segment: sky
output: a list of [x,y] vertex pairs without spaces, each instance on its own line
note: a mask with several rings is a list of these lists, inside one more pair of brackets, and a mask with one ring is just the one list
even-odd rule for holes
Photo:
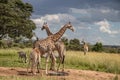
[[35,31],[34,29],[35,34],[40,38],[46,38],[47,36],[46,32],[45,31],[41,31],[41,28],[44,22],[47,22],[51,31],[51,32],[55,33],[59,31],[59,30],[62,26],[70,21],[73,26],[75,30],[74,32],[67,30],[63,36],[63,37],[67,37],[68,39],[72,39],[76,38],[80,40],[80,41],[83,40],[89,43],[94,44],[97,42],[102,42],[104,46],[105,45],[120,45],[120,0],[22,0],[25,2],[32,4],[34,13],[33,11],[31,18],[36,25],[37,27]]

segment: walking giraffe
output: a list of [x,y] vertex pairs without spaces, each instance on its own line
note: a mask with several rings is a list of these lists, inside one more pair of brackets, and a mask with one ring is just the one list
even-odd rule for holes
[[88,51],[88,45],[87,44],[83,39],[82,44],[83,42],[83,48],[84,54],[85,56]]
[[[62,70],[63,72],[64,70],[64,65],[65,53],[66,49],[64,43],[61,41],[57,41],[55,45],[55,50],[57,50],[59,54],[59,64],[57,70],[58,72],[60,65],[61,63],[63,65]],[[53,35],[53,34],[50,30],[47,24],[48,23],[44,23],[41,29],[42,30],[44,30],[45,29],[47,33],[48,36]],[[53,70],[54,65],[55,67],[54,63],[55,64],[52,58],[51,68],[49,69]],[[53,64],[53,67],[52,66]]]
[[[50,36],[49,36],[46,38],[45,39],[36,41],[35,45],[34,46],[35,48],[38,47],[40,52],[40,55],[42,55],[46,53],[48,54],[46,58],[46,74],[48,74],[48,69],[47,71],[48,67],[48,64],[50,55],[53,55],[53,50],[54,52],[56,42],[60,39],[67,29],[69,29],[73,31],[74,31],[74,30],[70,22],[66,24],[58,31],[58,32]],[[53,56],[54,61],[55,61],[55,57]]]

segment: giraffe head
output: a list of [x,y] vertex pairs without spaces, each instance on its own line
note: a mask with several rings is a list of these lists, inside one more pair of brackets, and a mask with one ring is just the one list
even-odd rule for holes
[[66,28],[67,28],[73,31],[74,33],[74,29],[70,21],[69,23],[65,24]]
[[85,43],[84,38],[81,42],[81,43],[86,44],[86,41]]
[[48,27],[47,22],[44,22],[44,23],[41,29],[42,30],[46,29]]

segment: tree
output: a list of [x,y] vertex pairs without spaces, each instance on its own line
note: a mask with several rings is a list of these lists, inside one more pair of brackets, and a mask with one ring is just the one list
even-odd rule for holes
[[97,42],[93,47],[92,50],[95,51],[99,52],[103,51],[103,46],[101,42]]
[[80,41],[77,39],[71,39],[69,43],[69,49],[72,50],[80,50]]
[[61,39],[62,43],[63,41],[66,46],[68,45],[68,39],[66,37],[62,37]]
[[62,43],[63,41],[66,47],[66,51],[67,50],[69,49],[68,45],[69,46],[68,38],[66,37],[62,37],[61,39]]
[[30,20],[31,12],[32,14],[33,10],[32,5],[28,3],[24,3],[20,0],[0,0],[0,39],[2,39],[2,37],[6,34],[7,34],[11,37],[13,38],[21,36],[21,35],[25,37],[31,38],[32,36],[32,29],[33,31],[36,27],[32,20]]

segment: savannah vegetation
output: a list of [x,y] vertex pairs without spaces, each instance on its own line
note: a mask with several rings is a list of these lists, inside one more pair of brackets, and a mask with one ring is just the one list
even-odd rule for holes
[[[32,20],[30,20],[30,17],[33,11],[33,8],[31,4],[27,3],[23,3],[22,0],[0,0],[0,66],[5,67],[21,67],[26,68],[27,64],[21,62],[18,58],[18,56],[17,51],[22,50],[26,52],[29,55],[30,52],[32,48],[31,48],[33,44],[31,38],[33,35],[32,29],[33,31],[36,27]],[[88,42],[89,47],[89,51],[87,55],[83,55],[83,50],[81,42],[80,43],[79,39],[72,39],[70,40],[64,37],[63,39],[62,37],[62,41],[65,43],[67,51],[66,55],[65,64],[65,68],[85,69],[92,70],[108,72],[113,73],[120,74],[120,58],[119,60],[120,54],[120,49],[116,48],[104,48],[102,43],[100,42],[95,43],[97,44],[92,45],[89,43]],[[41,60],[43,61],[42,64],[43,68],[46,68],[44,67],[45,65],[44,58]],[[111,53],[118,53],[116,54],[109,54]],[[27,38],[27,42],[26,40]]]
[[[66,53],[65,64],[65,68],[83,69],[88,70],[102,71],[105,72],[116,73],[120,74],[120,58],[119,60],[120,55],[118,54],[103,53],[97,52],[88,52],[88,54],[86,55],[82,54],[84,53],[80,51],[67,51]],[[18,57],[17,50],[18,52],[19,48],[14,49],[16,48],[12,49],[0,49],[0,66],[7,67],[21,67],[26,68],[27,66],[27,64],[22,62],[20,61],[22,60],[18,59]],[[33,48],[26,48],[22,50],[25,51],[27,54],[28,56],[29,54],[32,49]],[[42,58],[42,67],[44,70],[45,66],[45,58]]]

